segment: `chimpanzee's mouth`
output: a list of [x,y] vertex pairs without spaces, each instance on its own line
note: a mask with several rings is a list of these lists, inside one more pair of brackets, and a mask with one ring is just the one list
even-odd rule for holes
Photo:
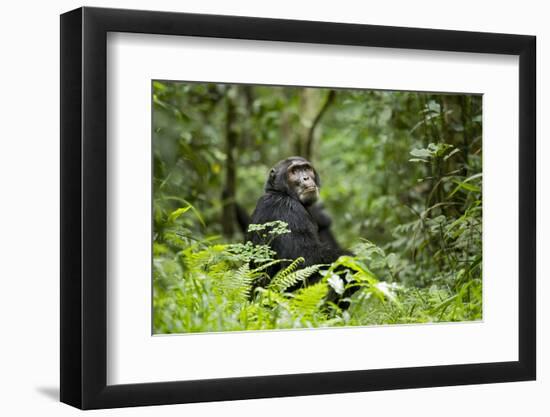
[[315,192],[317,188],[314,186],[310,187],[309,187],[305,189],[304,188],[304,193],[308,193]]

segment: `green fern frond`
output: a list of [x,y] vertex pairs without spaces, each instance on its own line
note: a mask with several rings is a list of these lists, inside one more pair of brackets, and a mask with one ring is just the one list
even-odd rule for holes
[[253,273],[258,273],[263,271],[270,267],[279,263],[283,261],[284,260],[275,260],[266,263],[252,270]]
[[323,302],[329,288],[325,282],[319,282],[319,283],[303,288],[296,292],[294,297],[291,301],[290,306],[291,310],[296,314],[308,319],[312,317],[315,313],[319,313],[319,307]]
[[[283,283],[289,275],[295,271],[300,263],[304,262],[304,258],[300,257],[295,259],[292,263],[285,268],[279,271],[273,278],[268,286],[268,289],[275,290],[279,291],[283,286]],[[289,287],[287,285],[285,289]],[[284,289],[280,290],[284,292]]]
[[224,274],[223,278],[221,279],[220,286],[223,291],[233,292],[238,299],[245,300],[249,298],[253,282],[258,275],[258,274],[251,271],[249,265],[245,262],[237,271],[233,273],[230,271]]
[[284,292],[289,288],[301,282],[303,282],[318,271],[322,265],[314,265],[297,270],[298,263],[303,261],[303,258],[299,258],[286,268],[278,273],[276,275],[268,286],[269,289],[280,292]]

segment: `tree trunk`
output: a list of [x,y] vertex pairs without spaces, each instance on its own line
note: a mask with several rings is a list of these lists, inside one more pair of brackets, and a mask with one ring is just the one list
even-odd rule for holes
[[321,109],[320,109],[312,123],[307,135],[304,154],[304,157],[309,160],[311,159],[313,151],[313,147],[315,130],[323,116],[334,100],[336,94],[334,90],[330,90]]
[[231,89],[235,89],[234,93],[237,93],[237,87],[230,87],[226,97],[226,123],[225,127],[226,141],[225,151],[226,155],[225,174],[225,182],[222,193],[222,200],[223,204],[222,213],[222,230],[225,237],[232,237],[234,233],[235,217],[236,174],[235,153],[237,146],[236,115],[236,108],[235,101],[238,94],[231,94]]

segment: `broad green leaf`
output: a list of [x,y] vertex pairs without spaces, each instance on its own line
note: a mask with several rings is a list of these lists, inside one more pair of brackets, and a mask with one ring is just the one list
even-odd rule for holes
[[191,206],[187,206],[187,207],[178,208],[171,213],[170,214],[168,218],[168,222],[173,222],[179,217],[186,212],[191,209]]

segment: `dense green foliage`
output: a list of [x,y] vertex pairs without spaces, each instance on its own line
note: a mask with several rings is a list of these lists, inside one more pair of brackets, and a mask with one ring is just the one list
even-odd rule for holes
[[[354,90],[338,90],[279,87],[153,82],[154,217],[153,276],[155,333],[168,333],[475,320],[482,318],[482,203],[481,96]],[[277,261],[267,246],[246,245],[235,220],[235,201],[251,213],[262,192],[267,172],[274,163],[291,155],[301,155],[311,160],[322,178],[321,199],[333,218],[333,230],[342,246],[352,249],[355,257],[342,257],[333,264],[301,268],[299,258],[271,280],[266,278],[265,268]],[[332,299],[350,285],[359,285],[347,310],[340,310]],[[323,276],[319,283],[291,292],[287,289],[318,272]],[[278,234],[290,232],[283,223],[272,229],[255,224],[253,232]]]

